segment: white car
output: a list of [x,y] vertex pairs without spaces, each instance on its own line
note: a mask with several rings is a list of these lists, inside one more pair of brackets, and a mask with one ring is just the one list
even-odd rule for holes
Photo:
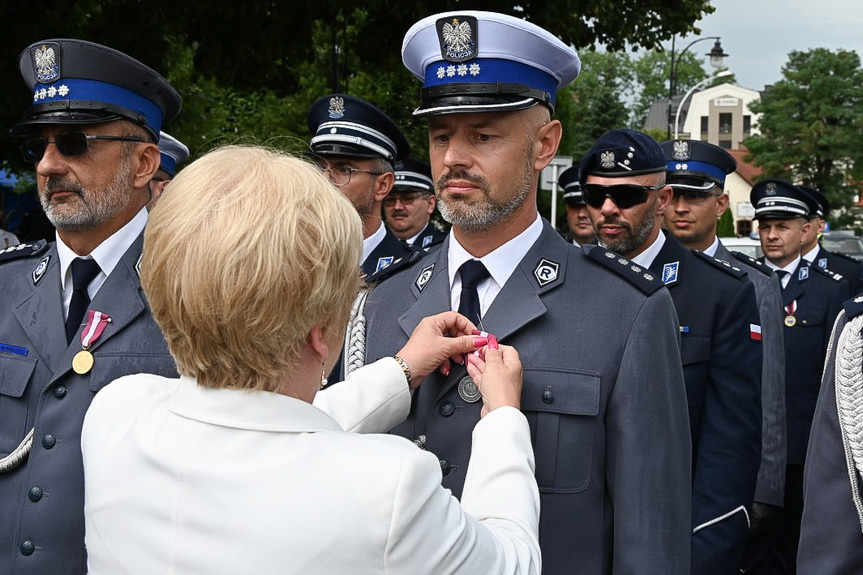
[[743,253],[753,258],[760,258],[763,254],[759,240],[748,237],[720,237],[719,239],[724,246],[730,251],[735,251]]

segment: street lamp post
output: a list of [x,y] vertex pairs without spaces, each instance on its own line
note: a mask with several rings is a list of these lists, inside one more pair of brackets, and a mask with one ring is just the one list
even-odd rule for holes
[[667,112],[667,136],[670,140],[671,134],[671,125],[673,98],[677,87],[677,69],[682,55],[695,44],[701,42],[709,40],[715,40],[714,46],[706,55],[710,57],[709,63],[711,67],[718,68],[722,67],[723,62],[723,58],[728,56],[723,50],[720,41],[720,37],[706,37],[693,40],[677,53],[677,57],[675,62],[675,37],[672,38],[672,45],[669,69],[669,90]]
[[714,81],[716,79],[732,75],[732,72],[728,70],[724,70],[717,73],[713,76],[707,78],[699,82],[688,91],[680,101],[678,104],[675,116],[674,127],[674,139],[677,140],[679,135],[679,124],[680,114],[684,104],[694,92],[710,82]]

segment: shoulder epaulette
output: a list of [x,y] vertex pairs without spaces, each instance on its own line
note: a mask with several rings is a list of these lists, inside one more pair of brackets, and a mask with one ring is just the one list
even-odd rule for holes
[[852,262],[856,264],[861,265],[861,261],[847,254],[840,252],[830,251],[830,255],[839,257],[840,258]]
[[863,294],[861,294],[844,302],[843,304],[848,320],[863,314]]
[[48,243],[44,240],[39,240],[35,242],[19,244],[0,250],[0,263],[16,259],[35,256],[40,254],[48,249]]
[[746,276],[746,272],[729,262],[708,255],[699,250],[692,249],[692,253],[694,254],[700,259],[708,263],[717,268],[722,270],[731,275],[738,278],[742,278]]
[[747,265],[768,276],[774,275],[771,268],[762,262],[748,255],[738,251],[730,252],[735,259]]
[[583,246],[583,250],[588,258],[609,269],[630,282],[648,296],[663,287],[663,283],[650,270],[636,264],[626,258],[599,246]]
[[828,269],[820,268],[811,264],[809,267],[810,270],[815,270],[815,271],[824,275],[835,281],[840,281],[845,278],[840,274],[833,272]]
[[376,284],[411,266],[416,261],[427,255],[428,251],[424,250],[413,251],[408,255],[397,259],[387,266],[377,271],[366,278],[367,284]]

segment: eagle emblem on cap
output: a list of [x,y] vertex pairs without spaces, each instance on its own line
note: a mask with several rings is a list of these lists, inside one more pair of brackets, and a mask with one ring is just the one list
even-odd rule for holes
[[610,151],[605,151],[600,154],[600,163],[603,168],[608,169],[615,167],[615,157],[614,152]]
[[437,24],[442,56],[446,60],[454,62],[462,62],[477,57],[477,18],[468,16],[459,16],[449,19],[440,19]]
[[675,141],[673,145],[673,159],[678,160],[688,160],[690,156],[689,143],[685,141]]
[[341,118],[345,115],[345,111],[344,98],[337,96],[333,96],[335,97],[330,98],[328,112],[330,118],[335,119]]
[[60,78],[59,66],[54,48],[43,44],[34,51],[35,78],[41,83],[48,83]]
[[777,192],[777,187],[775,183],[771,182],[766,185],[766,194],[769,195],[775,195]]

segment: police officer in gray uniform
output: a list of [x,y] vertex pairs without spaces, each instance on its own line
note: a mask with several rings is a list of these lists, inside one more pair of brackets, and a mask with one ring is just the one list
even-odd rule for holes
[[[690,451],[684,387],[677,341],[677,325],[670,296],[653,274],[598,246],[580,249],[562,239],[536,211],[538,173],[553,159],[563,130],[559,121],[550,119],[557,88],[574,80],[581,66],[575,52],[546,31],[521,19],[489,12],[469,11],[433,15],[410,28],[403,44],[403,63],[425,84],[416,116],[428,118],[431,162],[441,213],[454,227],[440,248],[384,279],[358,304],[346,351],[346,369],[394,353],[424,316],[446,310],[457,310],[519,351],[524,369],[523,409],[531,426],[542,509],[539,537],[546,573],[689,573]],[[459,365],[446,376],[429,377],[415,395],[409,420],[393,430],[439,456],[445,485],[458,498],[464,485],[473,427],[479,418],[482,401],[475,385]]]
[[804,503],[797,566],[799,575],[857,575],[863,572],[863,466],[863,435],[860,430],[863,419],[863,304],[863,295],[846,301],[833,329],[810,435],[804,477]]
[[0,574],[82,574],[86,572],[83,506],[84,491],[80,441],[82,419],[95,393],[113,380],[127,374],[146,372],[175,377],[175,366],[142,292],[137,269],[147,217],[148,185],[161,162],[157,140],[162,123],[176,117],[181,107],[180,95],[157,73],[126,55],[106,47],[80,40],[58,39],[35,43],[22,52],[19,65],[33,100],[22,121],[11,128],[26,160],[34,162],[40,202],[57,230],[55,243],[36,242],[0,253],[0,453]]
[[736,170],[737,162],[727,151],[710,143],[694,140],[673,140],[661,144],[667,162],[666,181],[672,188],[675,197],[664,216],[665,228],[684,246],[730,263],[746,272],[755,289],[761,322],[763,355],[762,376],[762,450],[751,520],[750,536],[764,531],[783,504],[787,447],[785,409],[785,368],[782,303],[778,278],[767,266],[740,252],[729,252],[716,235],[717,222],[728,206],[728,196],[723,189],[726,176]]

